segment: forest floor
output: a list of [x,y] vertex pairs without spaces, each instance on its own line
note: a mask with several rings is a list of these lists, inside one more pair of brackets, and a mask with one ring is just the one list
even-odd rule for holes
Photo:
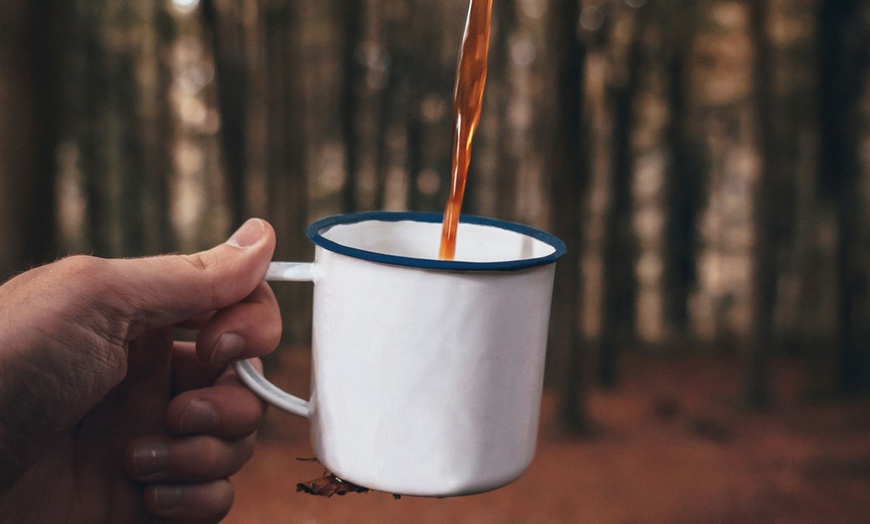
[[[811,399],[806,393],[807,365],[793,358],[776,362],[774,377],[775,403],[764,411],[751,412],[740,407],[741,361],[732,357],[697,356],[674,358],[632,356],[625,360],[620,386],[608,391],[592,389],[588,405],[596,429],[590,438],[571,438],[557,432],[554,417],[558,397],[551,391],[545,393],[537,454],[531,467],[517,481],[502,489],[480,495],[441,500],[410,497],[395,498],[390,494],[373,492],[325,498],[296,492],[296,484],[322,476],[322,466],[297,459],[312,457],[306,421],[270,409],[252,461],[233,480],[236,491],[236,505],[225,521],[230,524],[412,523],[623,524],[669,523],[684,524],[741,523],[870,523],[870,398]],[[281,354],[282,383],[297,394],[308,390],[308,355],[302,351],[286,351]]]

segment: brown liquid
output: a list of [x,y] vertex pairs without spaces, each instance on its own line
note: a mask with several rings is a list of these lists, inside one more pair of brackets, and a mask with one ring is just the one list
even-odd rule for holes
[[487,63],[491,22],[492,0],[471,0],[459,59],[454,98],[454,108],[453,112],[455,124],[452,155],[452,171],[450,193],[445,211],[439,255],[440,260],[454,260],[457,228],[466,185],[473,136],[479,122],[482,106],[483,95],[487,72]]

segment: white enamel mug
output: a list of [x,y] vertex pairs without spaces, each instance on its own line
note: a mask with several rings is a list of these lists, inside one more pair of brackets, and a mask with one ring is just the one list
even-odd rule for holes
[[272,405],[310,419],[313,447],[318,460],[335,476],[363,487],[397,494],[440,497],[477,493],[501,487],[518,477],[531,463],[536,445],[546,345],[555,263],[564,253],[565,245],[552,235],[522,225],[491,219],[463,216],[458,231],[455,261],[438,261],[442,215],[433,213],[397,212],[372,212],[335,216],[313,223],[306,232],[316,246],[314,263],[272,263],[266,278],[275,281],[310,281],[314,283],[312,342],[313,366],[310,399],[306,401],[282,391],[269,382],[246,361],[236,363],[237,372],[248,387]]

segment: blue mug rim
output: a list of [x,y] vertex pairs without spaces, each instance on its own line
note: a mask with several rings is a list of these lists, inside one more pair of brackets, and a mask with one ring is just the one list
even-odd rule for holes
[[555,262],[565,254],[566,247],[563,241],[551,234],[523,224],[497,219],[472,215],[460,215],[460,223],[488,226],[519,233],[550,245],[555,250],[546,256],[524,259],[491,262],[451,261],[410,257],[380,253],[346,246],[325,238],[323,234],[334,226],[352,224],[367,221],[381,221],[388,222],[411,221],[429,223],[443,223],[443,214],[435,212],[393,211],[369,211],[334,215],[315,221],[306,230],[306,235],[314,244],[332,252],[367,261],[414,268],[461,271],[513,271],[548,265]]

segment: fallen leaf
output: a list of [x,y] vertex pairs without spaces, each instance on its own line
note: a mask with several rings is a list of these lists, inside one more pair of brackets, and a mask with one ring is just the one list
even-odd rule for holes
[[334,495],[342,496],[351,493],[367,493],[370,489],[342,480],[326,470],[323,476],[310,481],[297,484],[297,491],[328,498]]

